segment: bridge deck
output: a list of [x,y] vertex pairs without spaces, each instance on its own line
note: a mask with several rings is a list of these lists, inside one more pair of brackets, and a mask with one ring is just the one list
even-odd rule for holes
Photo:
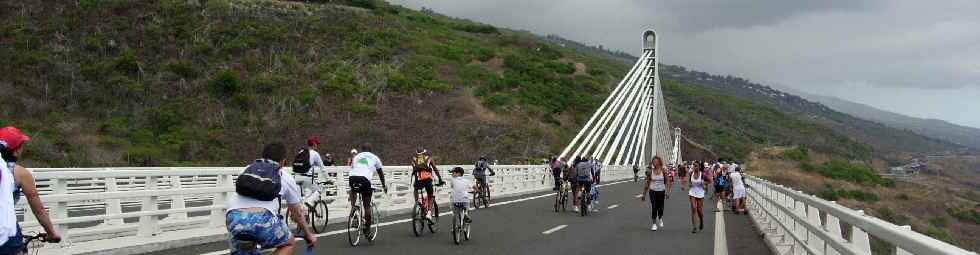
[[[415,238],[407,221],[410,216],[404,215],[389,216],[385,222],[395,222],[382,228],[377,241],[373,244],[350,247],[340,224],[331,224],[333,230],[319,237],[315,254],[567,254],[714,254],[719,241],[727,239],[724,245],[730,254],[769,254],[769,250],[747,216],[725,213],[725,238],[716,237],[715,213],[706,207],[704,231],[696,234],[691,233],[687,196],[675,188],[673,195],[666,203],[665,228],[655,232],[650,231],[650,216],[649,202],[641,202],[636,196],[641,188],[639,184],[631,182],[617,182],[601,187],[600,211],[584,218],[570,212],[557,214],[552,211],[553,200],[549,193],[541,193],[497,202],[493,207],[473,212],[474,222],[472,240],[455,246],[448,231],[451,216],[447,215],[440,218],[440,232]],[[227,246],[223,242],[203,245],[156,253],[161,255],[206,253],[227,254]],[[548,234],[542,232],[564,225],[565,227]],[[297,249],[296,254],[302,254],[302,249]]]

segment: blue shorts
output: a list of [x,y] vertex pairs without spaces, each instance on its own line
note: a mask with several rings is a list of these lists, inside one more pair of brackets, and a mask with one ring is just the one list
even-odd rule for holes
[[3,244],[0,248],[0,254],[16,254],[22,251],[24,247],[24,241],[21,229],[19,224],[17,224],[17,230],[14,236],[9,237],[8,241]]
[[236,209],[227,212],[226,217],[226,225],[230,236],[229,243],[232,255],[243,254],[260,254],[258,249],[254,249],[250,252],[239,251],[239,240],[235,237],[249,236],[255,239],[254,242],[262,247],[263,249],[280,247],[287,244],[291,237],[288,227],[280,216],[274,214],[265,209],[260,212],[255,212]]

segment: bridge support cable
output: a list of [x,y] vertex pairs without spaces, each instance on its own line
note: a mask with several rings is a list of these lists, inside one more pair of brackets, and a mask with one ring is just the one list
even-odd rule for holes
[[654,31],[648,30],[643,32],[643,53],[632,68],[609,96],[590,118],[586,124],[563,150],[560,156],[570,159],[582,155],[590,155],[608,165],[645,165],[655,154],[664,157],[665,164],[675,159],[675,143],[672,138],[672,129],[667,118],[666,108],[660,83],[657,53],[657,37]]
[[[632,108],[628,119],[629,125],[622,127],[624,128],[628,126],[630,128],[624,131],[626,135],[623,139],[623,146],[612,161],[603,161],[615,165],[631,165],[635,163],[629,159],[639,142],[639,134],[641,131],[643,125],[643,121],[647,121],[646,116],[648,108],[650,90],[649,86],[644,85],[637,106]],[[648,83],[653,79],[644,79],[644,84]],[[615,149],[618,145],[619,139],[616,144],[612,145]],[[625,153],[626,158],[623,157]]]
[[[559,156],[562,157],[566,156],[568,153],[584,134],[592,127],[595,120],[600,114],[607,106],[611,102],[614,97],[611,96],[606,98],[600,106],[587,122],[585,126],[578,132],[569,145],[565,147]],[[624,87],[626,80],[625,78],[617,85],[611,95],[617,94]],[[627,75],[627,77],[632,76],[635,71],[639,70],[640,64],[639,60],[631,69]],[[645,58],[648,53],[645,53],[644,56]]]
[[[596,157],[602,159],[601,162],[610,162],[614,154],[626,148],[624,147],[620,147],[620,142],[626,132],[626,127],[631,126],[630,119],[632,119],[636,111],[641,108],[640,103],[645,95],[649,92],[646,86],[638,86],[638,93],[631,97],[628,101],[620,110],[613,124],[612,129],[608,131],[600,144]],[[648,78],[644,76],[643,81],[646,81]],[[605,138],[610,138],[613,140],[608,140]],[[607,146],[607,142],[612,144]]]
[[627,77],[626,84],[628,84],[628,89],[620,95],[610,95],[611,97],[615,96],[616,98],[613,102],[612,106],[606,109],[599,121],[597,125],[594,126],[585,140],[579,146],[571,156],[573,158],[585,154],[589,154],[593,145],[601,134],[609,130],[606,126],[608,121],[612,118],[614,111],[620,107],[626,96],[634,93],[637,86],[638,86],[636,80],[641,77],[640,72],[634,72],[632,77]]
[[580,133],[588,132],[584,140],[569,145],[567,149],[575,148],[574,153],[570,154],[565,153],[563,156],[570,156],[566,159],[570,160],[581,154],[584,149],[594,142],[594,139],[601,130],[604,130],[604,126],[611,113],[620,103],[623,99],[623,95],[627,94],[632,89],[634,85],[633,81],[635,77],[639,77],[641,68],[639,61],[634,69],[630,71],[626,78],[620,84],[621,87],[607,98],[607,101],[612,99],[611,103],[601,111],[597,111],[592,118],[595,119],[598,115],[599,119],[598,122],[594,122],[588,129],[581,130]]

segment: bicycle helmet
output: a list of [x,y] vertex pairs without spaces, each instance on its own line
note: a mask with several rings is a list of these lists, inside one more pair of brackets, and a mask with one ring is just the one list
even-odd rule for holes
[[457,172],[462,175],[463,173],[464,175],[464,169],[461,167],[454,167],[451,171],[451,173],[457,173]]

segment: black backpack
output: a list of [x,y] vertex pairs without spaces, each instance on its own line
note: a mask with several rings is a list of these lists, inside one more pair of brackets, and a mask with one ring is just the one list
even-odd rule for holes
[[278,197],[281,189],[281,177],[279,172],[280,166],[274,162],[260,159],[254,162],[246,168],[242,174],[236,179],[236,193],[243,196],[263,201],[272,201]]
[[292,164],[292,171],[295,173],[305,174],[311,169],[310,156],[310,149],[302,149],[297,155]]

